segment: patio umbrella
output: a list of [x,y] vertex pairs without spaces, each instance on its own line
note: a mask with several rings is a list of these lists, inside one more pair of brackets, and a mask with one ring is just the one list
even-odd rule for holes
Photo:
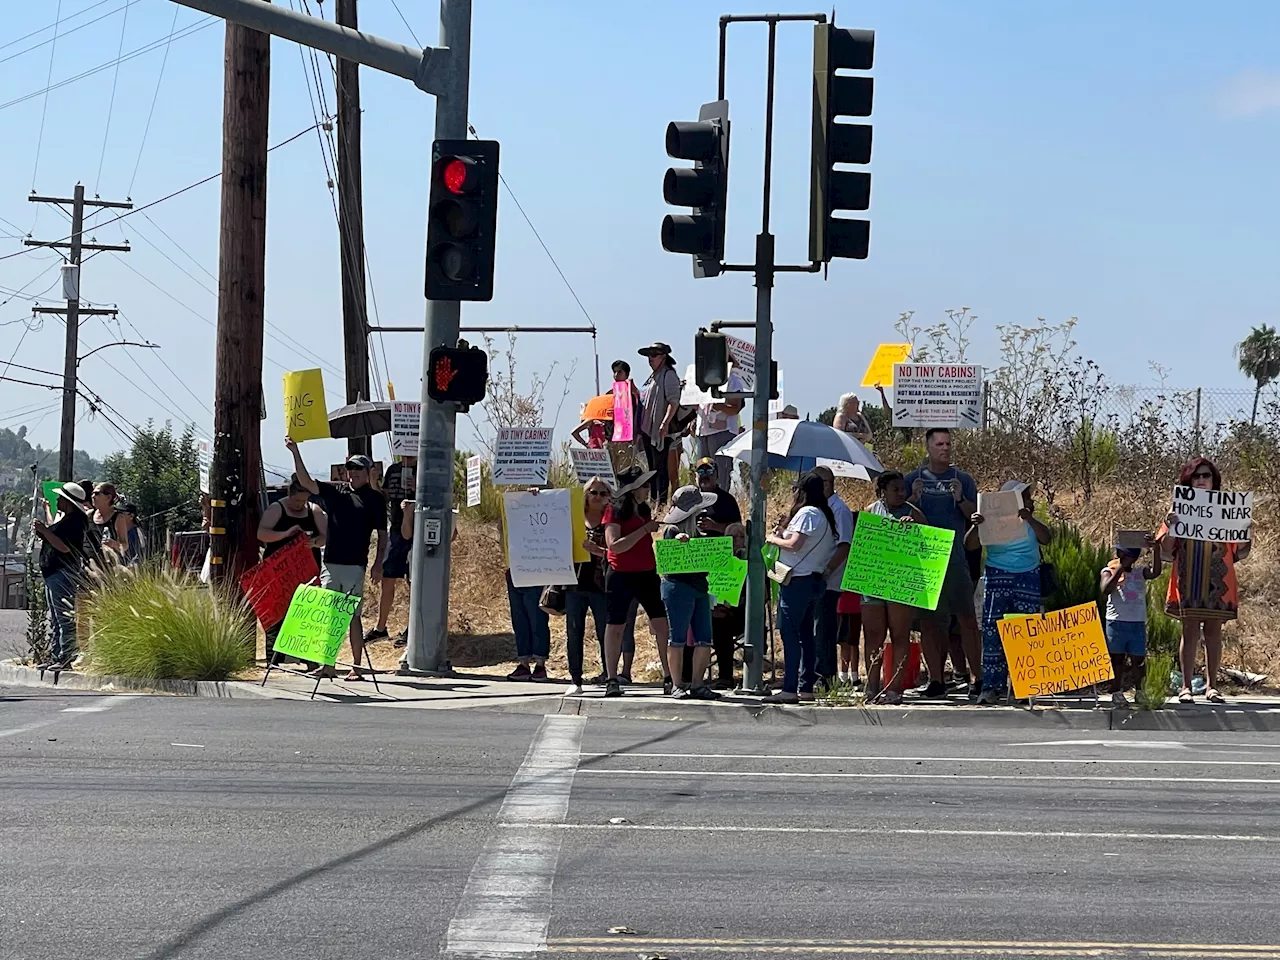
[[613,393],[608,393],[591,398],[584,406],[582,414],[582,420],[613,420]]
[[391,404],[387,402],[377,402],[360,399],[355,403],[340,408],[330,413],[329,420],[331,436],[337,438],[355,438],[368,437],[391,430]]
[[[775,419],[768,422],[766,450],[769,468],[802,472],[813,469],[821,460],[831,467],[837,475],[870,480],[873,474],[882,472],[884,468],[865,446],[850,435],[819,422],[803,420]],[[717,454],[745,461],[750,460],[751,432],[747,429],[719,450]]]

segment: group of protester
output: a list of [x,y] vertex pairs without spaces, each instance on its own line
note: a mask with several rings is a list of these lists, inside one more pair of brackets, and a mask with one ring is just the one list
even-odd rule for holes
[[44,586],[44,597],[50,620],[50,646],[48,656],[38,665],[41,670],[74,670],[79,662],[75,612],[77,598],[92,571],[111,565],[133,566],[140,562],[143,554],[142,539],[135,509],[122,499],[112,483],[93,484],[89,479],[59,484],[54,490],[54,504],[43,503],[44,520],[37,517],[32,522],[33,535],[40,541],[39,564]]

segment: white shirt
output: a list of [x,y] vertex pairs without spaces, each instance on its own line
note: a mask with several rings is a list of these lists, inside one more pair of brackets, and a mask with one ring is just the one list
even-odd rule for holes
[[[828,499],[828,505],[834,514],[837,530],[837,545],[851,543],[855,522],[853,513],[850,509],[838,495],[834,494]],[[827,590],[839,591],[848,559],[827,576]]]
[[[1117,570],[1115,575],[1120,580],[1114,590],[1107,595],[1106,620],[1142,623],[1146,621],[1146,585],[1145,572],[1147,568],[1134,566],[1128,573]],[[1102,568],[1102,572],[1106,572],[1111,566]]]
[[817,507],[805,506],[797,512],[785,530],[785,534],[798,532],[806,535],[805,541],[796,551],[781,549],[779,561],[791,568],[793,578],[822,572],[834,551],[836,544],[835,535],[823,513]]
[[[738,414],[731,414],[713,409],[715,404],[702,404],[699,409],[698,430],[698,436],[705,436],[727,431],[736,435],[740,431]],[[731,371],[724,392],[742,392],[744,388],[743,383],[737,373]]]

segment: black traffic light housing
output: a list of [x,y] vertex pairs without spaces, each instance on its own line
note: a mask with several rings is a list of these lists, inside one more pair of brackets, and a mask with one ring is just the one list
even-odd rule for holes
[[870,221],[832,216],[836,210],[864,211],[869,208],[871,181],[870,173],[835,169],[836,164],[868,164],[871,158],[872,125],[836,122],[841,117],[870,117],[874,90],[872,77],[837,74],[838,70],[870,70],[874,59],[874,31],[840,28],[825,23],[815,25],[814,32],[810,259],[823,264],[836,257],[863,259],[868,256]]
[[496,247],[496,211],[499,187],[499,145],[497,141],[465,140],[438,140],[433,143],[428,215],[425,293],[428,300],[489,301],[493,296],[493,278]]
[[459,340],[457,347],[438,346],[429,353],[427,376],[428,396],[437,402],[454,402],[465,408],[484,399],[487,386],[487,365],[488,357],[485,351]]
[[723,386],[728,383],[728,371],[729,359],[726,336],[721,333],[699,329],[695,336],[695,382],[698,388],[704,391]]
[[691,214],[666,215],[662,224],[661,239],[663,248],[669,252],[692,254],[694,278],[718,276],[721,272],[724,260],[729,135],[728,100],[719,100],[702,105],[697,122],[671,122],[666,129],[666,151],[672,158],[694,161],[693,168],[669,168],[664,179],[663,194],[667,204],[693,208]]

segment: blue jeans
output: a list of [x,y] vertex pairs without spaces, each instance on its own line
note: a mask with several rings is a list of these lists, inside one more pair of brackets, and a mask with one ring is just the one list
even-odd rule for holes
[[62,570],[48,576],[44,582],[46,603],[51,621],[51,661],[58,663],[68,662],[76,656],[77,646],[75,615],[75,600],[78,589],[78,582],[73,572]]
[[663,578],[661,585],[662,599],[666,607],[670,632],[669,643],[678,646],[685,646],[691,627],[695,646],[712,646],[711,602],[709,593],[703,592],[688,584]]
[[783,691],[791,693],[812,693],[815,685],[815,660],[816,656],[815,615],[824,597],[826,590],[825,579],[819,574],[792,578],[791,582],[780,587],[778,609],[778,625],[782,638],[784,653],[784,668]]
[[[605,663],[604,633],[607,622],[607,595],[599,591],[589,591],[578,588],[566,591],[566,652],[571,679],[578,684],[582,684],[587,612],[591,613],[595,628],[601,666]],[[638,608],[637,602],[633,600],[628,612],[623,634],[622,653],[635,653],[635,621]]]
[[538,606],[543,586],[514,587],[509,569],[506,578],[511,620],[516,643],[516,659],[522,661],[546,661],[550,651],[549,615]]

